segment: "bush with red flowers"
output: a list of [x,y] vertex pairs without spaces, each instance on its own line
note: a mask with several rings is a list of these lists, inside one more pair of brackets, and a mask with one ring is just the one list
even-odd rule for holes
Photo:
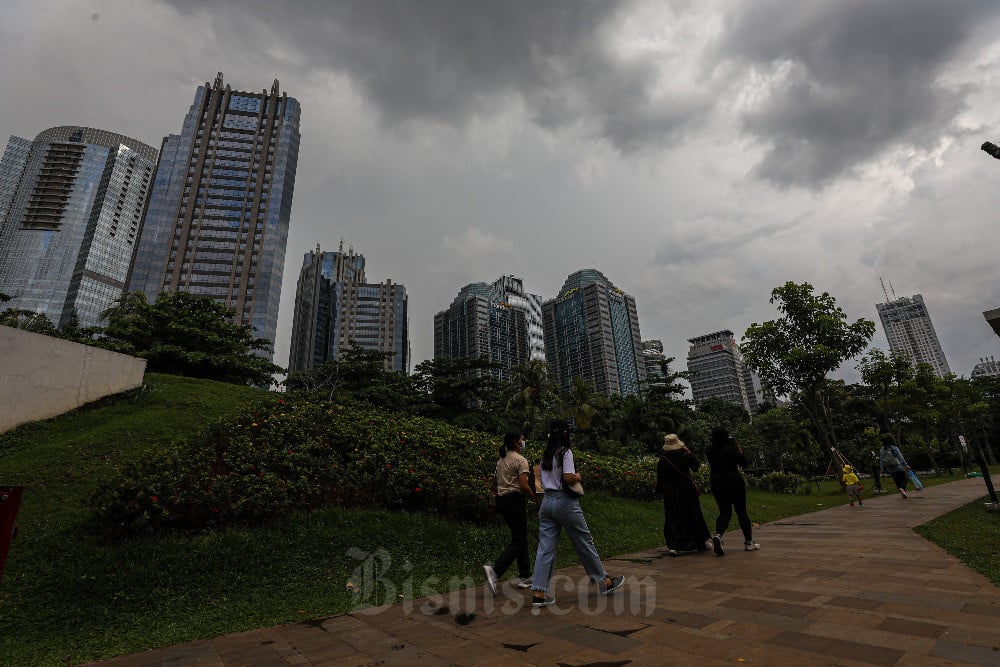
[[456,428],[435,420],[402,416],[363,407],[309,401],[303,398],[290,397],[270,400],[246,410],[237,420],[218,424],[191,442],[177,444],[119,468],[114,478],[100,487],[91,499],[97,530],[111,537],[163,531],[189,531],[260,522],[275,514],[328,505],[432,512],[461,520],[481,520],[490,513],[490,485],[498,440],[483,434]]

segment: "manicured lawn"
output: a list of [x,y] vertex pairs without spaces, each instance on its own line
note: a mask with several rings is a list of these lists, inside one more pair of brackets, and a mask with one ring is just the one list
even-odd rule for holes
[[[984,509],[984,503],[988,501],[988,495],[984,497],[916,528],[917,532],[946,550],[971,568],[989,578],[995,585],[1000,586],[1000,561],[997,557],[997,548],[1000,543],[1000,513],[987,513]],[[993,474],[993,479],[997,481],[997,476]]]
[[[109,545],[100,544],[82,529],[88,515],[85,503],[98,481],[112,475],[116,463],[197,431],[262,396],[258,390],[168,376],[149,375],[146,388],[45,422],[30,425],[0,436],[0,482],[30,485],[20,517],[22,534],[14,544],[0,591],[0,665],[74,663],[301,619],[318,617],[482,583],[481,564],[493,560],[506,543],[507,531],[499,521],[482,525],[460,524],[425,515],[332,508],[281,517],[263,527],[235,529],[200,535],[136,539]],[[662,546],[662,508],[659,502],[630,501],[601,494],[589,494],[581,501],[603,558]],[[807,495],[778,495],[751,491],[749,501],[751,516],[759,524],[847,502],[835,481],[827,481]],[[578,562],[567,540],[560,548],[559,566]],[[710,494],[701,498],[710,527],[717,511]]]

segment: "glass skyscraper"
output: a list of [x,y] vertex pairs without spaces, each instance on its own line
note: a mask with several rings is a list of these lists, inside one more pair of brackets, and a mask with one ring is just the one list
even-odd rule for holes
[[511,370],[531,359],[531,295],[525,295],[520,279],[505,275],[492,285],[481,282],[472,283],[463,287],[447,309],[434,315],[434,357],[481,358],[497,363],[500,367],[490,371],[497,380],[506,382],[511,380]]
[[253,325],[256,335],[274,341],[298,155],[300,104],[280,91],[277,79],[269,91],[247,92],[232,91],[219,72],[214,83],[199,87],[179,135],[165,136],[141,236],[128,284],[129,291],[142,290],[150,301],[163,291],[182,291],[206,295],[235,309],[238,322]]
[[110,307],[121,295],[125,285],[158,153],[149,145],[122,135],[88,127],[64,126],[44,130],[32,141],[12,136],[0,162],[0,291],[16,298],[7,305],[43,314],[59,327],[75,321],[82,326],[98,326],[100,313]]
[[616,287],[597,269],[586,269],[570,274],[556,298],[546,302],[542,306],[547,364],[561,391],[570,392],[574,378],[581,378],[591,383],[595,391],[607,395],[638,395],[642,382],[646,380],[646,369],[642,354],[641,340],[635,299]]
[[289,365],[289,371],[309,370],[322,363],[337,360],[352,342],[368,350],[392,353],[385,365],[386,370],[409,372],[408,303],[405,287],[388,280],[380,284],[365,283],[365,257],[350,250],[345,254],[342,245],[337,252],[324,252],[318,247],[305,255],[297,285]]

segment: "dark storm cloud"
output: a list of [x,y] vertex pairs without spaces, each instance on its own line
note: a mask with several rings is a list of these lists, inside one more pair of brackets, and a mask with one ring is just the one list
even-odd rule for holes
[[763,159],[756,167],[757,175],[776,184],[820,187],[894,146],[932,147],[964,107],[968,90],[949,90],[935,80],[980,24],[1000,15],[1000,4],[992,0],[957,0],[950,2],[899,0],[848,0],[790,3],[783,0],[763,0],[742,5],[743,11],[729,23],[721,39],[721,56],[746,63],[775,76],[763,102],[742,116],[743,130],[769,146]]
[[187,0],[164,0],[185,12],[200,12],[211,17],[216,30],[224,39],[244,42],[258,38],[261,45],[279,45],[305,67],[347,74],[352,83],[377,108],[386,124],[417,120],[460,125],[480,114],[490,114],[514,100],[522,102],[534,123],[551,130],[580,125],[626,153],[671,142],[687,124],[700,120],[711,103],[708,96],[697,95],[664,100],[652,94],[660,73],[653,62],[623,59],[614,53],[608,34],[634,3],[574,0],[482,2],[459,0],[410,1],[404,0],[329,2],[223,1],[204,3]]

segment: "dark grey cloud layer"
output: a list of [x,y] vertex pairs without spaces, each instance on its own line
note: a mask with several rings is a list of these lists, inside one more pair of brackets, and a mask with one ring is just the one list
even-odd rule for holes
[[207,4],[192,0],[166,0],[183,12],[196,12],[211,17],[221,35],[240,33],[245,40],[249,30],[271,44],[275,39],[305,67],[347,74],[388,124],[424,121],[462,125],[476,116],[491,114],[509,102],[520,102],[537,125],[554,130],[583,124],[587,130],[607,140],[624,153],[670,143],[686,125],[700,121],[711,104],[708,95],[661,100],[652,94],[660,73],[654,62],[622,59],[611,47],[609,33],[634,3],[597,0],[470,2],[463,0],[356,0],[341,2],[310,1],[224,0]]
[[967,90],[950,90],[935,79],[983,22],[1000,14],[1000,4],[992,0],[957,0],[949,2],[914,2],[910,0],[846,0],[791,3],[784,0],[763,0],[742,4],[742,11],[731,19],[719,43],[720,56],[749,64],[772,74],[784,68],[768,89],[766,100],[742,116],[744,130],[769,146],[755,174],[778,185],[822,186],[896,145],[930,148],[939,140],[941,128],[947,127],[965,106]]

